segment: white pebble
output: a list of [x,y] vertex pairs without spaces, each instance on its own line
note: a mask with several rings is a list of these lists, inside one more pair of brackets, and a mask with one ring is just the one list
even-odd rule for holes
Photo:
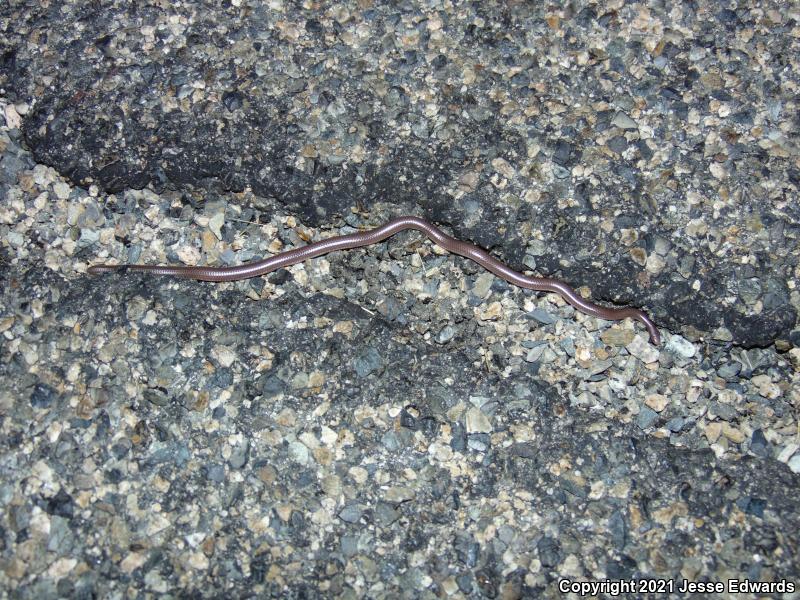
[[677,355],[687,359],[693,357],[696,353],[695,345],[679,335],[672,335],[665,345],[665,349]]
[[788,463],[789,459],[800,449],[800,445],[794,443],[790,443],[778,454],[777,460],[784,463]]
[[53,187],[56,195],[60,200],[65,200],[69,197],[71,190],[70,185],[60,181],[55,183]]
[[304,444],[298,441],[294,441],[289,444],[288,453],[291,459],[300,464],[307,464],[309,460],[309,450]]

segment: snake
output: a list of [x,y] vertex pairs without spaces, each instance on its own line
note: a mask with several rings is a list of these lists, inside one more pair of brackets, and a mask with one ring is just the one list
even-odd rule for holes
[[655,346],[660,346],[660,332],[646,312],[635,307],[605,307],[583,298],[564,281],[547,277],[532,277],[516,271],[481,248],[471,243],[450,236],[425,219],[415,216],[400,216],[372,229],[328,238],[276,254],[270,257],[233,266],[188,266],[129,264],[98,264],[90,266],[86,272],[93,275],[117,272],[136,272],[213,282],[236,281],[260,276],[332,252],[357,248],[378,243],[404,230],[415,230],[421,232],[434,243],[449,252],[472,260],[496,276],[515,286],[536,291],[556,293],[577,310],[588,315],[610,321],[619,321],[629,317],[642,323],[648,332],[650,342]]

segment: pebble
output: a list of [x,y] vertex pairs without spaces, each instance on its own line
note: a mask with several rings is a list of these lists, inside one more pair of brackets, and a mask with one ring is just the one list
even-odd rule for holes
[[709,417],[717,417],[726,421],[730,421],[738,416],[735,408],[729,405],[718,402],[710,402],[708,405],[708,413]]
[[399,451],[403,444],[397,432],[393,431],[388,431],[383,435],[381,439],[381,443],[385,448],[391,452]]
[[478,433],[490,433],[492,430],[492,426],[488,417],[478,408],[472,408],[467,411],[465,420],[466,430],[467,434]]
[[530,349],[526,355],[524,360],[529,363],[533,363],[539,360],[546,349],[546,344],[543,344],[536,347]]
[[382,370],[384,364],[384,360],[376,348],[371,347],[360,354],[353,359],[353,366],[358,376],[362,378],[366,377],[371,374]]
[[724,327],[719,327],[714,330],[711,334],[712,339],[725,342],[733,341],[733,335],[728,328]]
[[225,217],[224,213],[216,213],[209,219],[208,224],[208,228],[214,235],[218,240],[222,240],[222,234],[221,229],[225,221]]
[[722,434],[728,439],[732,442],[739,444],[743,442],[746,439],[744,434],[739,428],[735,427],[729,423],[725,422],[722,426]]
[[765,398],[771,399],[775,399],[781,396],[781,389],[776,383],[772,382],[770,375],[757,375],[750,380],[757,387],[759,395]]
[[644,363],[648,364],[657,361],[660,354],[658,349],[649,342],[647,338],[642,335],[637,335],[625,346],[629,353]]
[[574,357],[576,352],[574,342],[572,338],[563,338],[559,343],[559,345],[566,354],[566,355],[570,357]]
[[714,444],[718,440],[722,433],[722,422],[707,422],[704,427],[704,433],[707,439],[710,444]]
[[457,331],[456,328],[450,325],[447,325],[441,329],[439,333],[436,337],[436,342],[440,344],[445,344],[449,342],[454,338]]
[[45,384],[39,383],[33,387],[30,397],[30,403],[32,407],[39,409],[45,409],[51,406],[57,396],[57,392],[51,387]]
[[650,254],[647,258],[645,266],[648,273],[653,275],[657,275],[663,271],[666,266],[666,261],[662,257],[657,254]]
[[679,335],[670,335],[665,345],[665,350],[683,358],[686,359],[692,358],[696,353],[695,345]]
[[338,513],[338,517],[344,521],[350,523],[356,523],[360,520],[362,515],[363,515],[364,509],[360,504],[355,503],[351,503],[344,506]]
[[674,433],[680,432],[683,428],[687,420],[683,417],[674,417],[668,421],[665,425],[667,429],[668,429]]
[[375,513],[376,521],[385,527],[389,526],[400,518],[401,514],[393,505],[386,502],[378,502],[375,509]]
[[394,504],[398,504],[409,501],[414,498],[416,494],[413,489],[403,486],[395,486],[388,489],[384,494],[384,501]]
[[479,313],[478,318],[484,321],[491,320],[496,320],[500,318],[503,314],[504,310],[502,304],[498,301],[489,304],[487,308]]
[[472,288],[472,293],[479,298],[486,298],[489,294],[493,282],[495,278],[492,273],[487,272],[481,274],[476,278]]
[[791,458],[800,448],[800,444],[794,443],[790,443],[785,446],[777,456],[777,460],[784,463],[788,463]]
[[624,329],[613,326],[601,333],[600,338],[606,344],[613,347],[621,347],[629,345],[634,340],[636,335],[634,331],[628,329]]
[[289,456],[294,462],[304,465],[308,463],[310,458],[309,450],[302,442],[294,441],[289,444],[288,450]]
[[609,140],[607,144],[608,148],[617,153],[617,154],[621,154],[628,148],[628,144],[624,136],[615,136]]
[[99,239],[100,233],[99,231],[92,229],[87,229],[85,228],[80,230],[80,236],[76,245],[80,248],[85,248],[90,247],[96,244]]
[[612,120],[611,124],[616,127],[627,130],[633,130],[638,129],[638,124],[626,114],[623,112],[618,112]]
[[657,412],[662,412],[666,407],[669,403],[669,399],[665,396],[661,394],[654,393],[646,396],[645,400],[645,404],[652,409]]
[[344,557],[349,558],[355,556],[358,552],[358,540],[357,536],[351,535],[343,535],[340,539],[340,548],[342,553]]
[[742,368],[741,364],[737,362],[729,362],[724,364],[717,369],[717,373],[719,376],[727,381],[736,381],[737,377],[740,372]]
[[589,376],[593,376],[598,375],[604,372],[610,368],[614,363],[612,360],[602,360],[600,361],[593,361],[591,362],[587,372]]
[[465,427],[460,422],[456,422],[451,425],[451,434],[450,447],[452,451],[457,453],[465,451],[467,442],[467,439]]
[[221,465],[210,465],[207,470],[207,478],[220,484],[226,480],[225,474],[225,468]]
[[230,467],[237,470],[244,467],[247,463],[249,451],[249,440],[244,440],[240,445],[236,446],[231,454],[229,461]]
[[755,429],[751,435],[750,448],[751,451],[758,456],[765,457],[769,456],[769,444],[762,430],[760,429]]
[[487,451],[490,445],[490,440],[488,434],[482,433],[468,435],[467,442],[467,448],[476,452],[483,452]]
[[658,413],[646,406],[640,408],[639,413],[636,418],[636,422],[639,428],[644,429],[651,427],[654,423],[658,417]]
[[72,189],[67,182],[59,181],[54,184],[53,189],[55,194],[59,200],[66,200],[70,196]]
[[25,162],[15,155],[7,154],[0,163],[0,183],[3,183],[12,185],[17,183],[19,172],[29,167],[25,164]]

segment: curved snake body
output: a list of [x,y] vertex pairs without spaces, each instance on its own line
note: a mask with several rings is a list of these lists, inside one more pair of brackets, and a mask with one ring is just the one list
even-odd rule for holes
[[87,271],[92,274],[126,271],[139,272],[215,282],[235,281],[263,275],[331,252],[356,248],[378,243],[404,230],[413,229],[422,232],[433,242],[452,253],[471,259],[497,276],[514,285],[532,290],[557,293],[575,308],[586,314],[608,320],[616,321],[630,317],[641,322],[649,332],[651,344],[660,345],[660,333],[645,311],[632,307],[614,308],[601,306],[584,299],[571,287],[562,281],[551,278],[530,277],[514,270],[475,245],[449,236],[427,221],[416,216],[401,216],[373,229],[356,233],[328,238],[299,248],[285,251],[268,258],[230,267],[149,265],[134,264],[118,265],[103,264],[91,266]]

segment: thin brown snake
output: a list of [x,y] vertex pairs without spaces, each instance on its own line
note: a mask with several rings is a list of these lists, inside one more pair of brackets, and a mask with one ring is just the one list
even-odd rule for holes
[[92,266],[87,270],[91,274],[131,271],[216,282],[233,281],[255,277],[335,251],[366,246],[380,242],[402,230],[413,229],[422,232],[432,241],[450,252],[473,260],[497,276],[514,285],[538,291],[554,292],[560,295],[575,308],[589,315],[613,321],[630,317],[639,321],[645,326],[650,336],[650,342],[656,346],[660,345],[660,333],[645,311],[631,307],[611,308],[598,305],[584,299],[565,283],[557,279],[530,277],[516,271],[491,256],[484,250],[470,243],[453,238],[423,219],[413,216],[403,216],[391,220],[383,225],[367,231],[333,237],[280,253],[268,258],[230,267],[184,266],[125,264],[121,265],[100,264]]

